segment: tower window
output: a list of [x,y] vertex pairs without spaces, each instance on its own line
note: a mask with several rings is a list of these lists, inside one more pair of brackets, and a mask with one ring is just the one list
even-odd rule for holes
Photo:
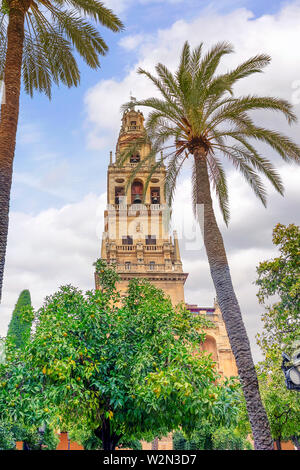
[[125,268],[126,270],[130,270],[131,268],[131,262],[125,262]]
[[140,162],[140,156],[137,152],[137,154],[132,154],[130,158],[130,163],[136,163]]
[[147,235],[145,238],[146,245],[156,245],[156,236],[154,235]]
[[141,182],[137,181],[134,181],[131,187],[131,200],[132,204],[140,204],[142,203],[143,185]]
[[132,126],[136,126],[136,121],[130,121],[130,125]]
[[160,204],[160,188],[151,188],[150,192],[151,194],[151,203],[154,204]]
[[133,245],[133,237],[131,236],[122,236],[122,245]]
[[149,266],[150,270],[154,270],[155,268],[155,262],[154,261],[150,261]]
[[116,187],[115,190],[115,204],[121,204],[125,194],[124,189],[124,187]]

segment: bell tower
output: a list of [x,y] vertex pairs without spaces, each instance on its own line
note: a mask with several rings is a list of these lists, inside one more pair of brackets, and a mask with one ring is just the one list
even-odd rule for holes
[[[145,136],[144,119],[142,112],[136,111],[133,105],[124,112],[114,159],[111,151],[107,175],[107,208],[105,212],[105,225],[102,240],[101,257],[111,264],[115,264],[120,277],[119,290],[125,291],[130,279],[137,277],[146,279],[165,291],[170,297],[174,305],[184,301],[184,284],[188,274],[183,272],[178,241],[176,231],[170,236],[168,226],[169,213],[164,194],[164,183],[166,170],[162,161],[151,177],[150,182],[145,193],[144,189],[149,177],[151,167],[156,161],[154,156],[143,164],[143,160],[148,156],[151,150],[151,143],[147,142],[141,146],[138,152],[131,154],[121,166],[116,163],[121,153],[137,139]],[[142,163],[132,182],[128,184],[133,170],[138,163]]]
[[[151,151],[151,143],[144,138],[145,143],[136,151],[130,154],[129,150],[133,142],[140,138],[145,137],[144,116],[140,111],[136,111],[133,103],[123,114],[121,127],[116,146],[115,156],[111,151],[107,175],[107,207],[104,213],[104,229],[101,248],[101,258],[106,260],[108,264],[115,265],[120,277],[117,287],[121,294],[126,292],[129,280],[133,278],[144,278],[163,290],[170,298],[174,306],[181,302],[185,303],[184,294],[184,285],[188,275],[183,271],[178,239],[176,232],[170,235],[168,223],[169,219],[169,213],[164,194],[164,186],[166,174],[166,169],[160,156],[158,161],[155,156],[144,161]],[[185,304],[187,308],[196,315],[204,315],[212,321],[213,326],[206,331],[207,335],[205,342],[200,348],[212,355],[219,373],[223,377],[237,375],[237,369],[230,345],[222,315],[217,303],[212,307],[200,307],[196,305]],[[156,439],[151,443],[143,442],[143,449],[158,449],[163,450],[172,449],[172,435],[170,434],[160,440]],[[128,148],[128,156],[121,166],[117,163],[121,153]],[[150,177],[151,167],[160,161],[155,171]],[[131,173],[139,165],[133,180]],[[96,275],[96,288],[99,288]]]

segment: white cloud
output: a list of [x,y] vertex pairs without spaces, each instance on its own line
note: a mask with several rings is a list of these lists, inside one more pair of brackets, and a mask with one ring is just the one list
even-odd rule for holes
[[145,35],[141,34],[134,34],[136,35],[131,35],[125,36],[119,41],[119,45],[127,51],[131,51],[135,49],[142,43],[145,41]]
[[1,311],[0,335],[5,333],[13,308],[20,292],[27,287],[31,293],[34,307],[39,308],[45,296],[54,292],[60,285],[70,283],[83,289],[94,288],[92,264],[100,254],[100,241],[103,228],[103,213],[106,202],[106,193],[99,197],[90,193],[80,202],[63,206],[61,209],[49,209],[34,216],[29,214],[14,212],[10,214],[10,225]]
[[[146,35],[141,43],[141,34],[124,37],[121,41],[121,45],[131,51],[138,37],[138,61],[124,77],[121,81],[116,79],[102,80],[94,87],[89,90],[86,96],[85,101],[88,122],[92,129],[88,137],[90,146],[96,148],[104,145],[102,134],[111,137],[120,124],[120,105],[128,99],[130,91],[139,99],[153,94],[154,90],[149,80],[136,74],[138,66],[153,72],[155,63],[161,62],[174,70],[178,63],[180,51],[185,40],[189,40],[193,47],[204,41],[207,48],[219,41],[228,40],[235,46],[236,53],[224,58],[220,70],[233,67],[242,61],[258,53],[268,53],[272,58],[272,64],[266,68],[265,73],[241,81],[236,88],[237,92],[246,94],[250,93],[267,94],[275,95],[292,100],[295,95],[294,83],[300,79],[298,62],[295,58],[295,45],[300,42],[300,31],[298,26],[300,21],[300,1],[285,6],[277,15],[265,15],[255,19],[252,13],[245,9],[239,9],[225,15],[209,10],[202,12],[200,16],[189,22],[184,20],[176,21],[171,28],[160,30],[150,36]],[[274,122],[274,117],[264,113],[264,119],[268,122]],[[299,115],[300,104],[298,103],[297,110]],[[97,140],[101,135],[100,146]],[[285,126],[281,118],[279,123]],[[291,131],[296,134],[296,130]]]

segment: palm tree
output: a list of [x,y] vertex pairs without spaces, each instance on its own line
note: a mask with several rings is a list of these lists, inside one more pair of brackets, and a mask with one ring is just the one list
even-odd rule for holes
[[[147,76],[162,94],[162,99],[154,98],[136,101],[136,105],[144,106],[152,108],[146,123],[147,136],[151,140],[153,149],[149,156],[138,164],[133,174],[154,154],[168,147],[168,153],[163,157],[167,164],[165,190],[168,203],[172,202],[178,176],[186,160],[190,158],[193,163],[192,181],[194,209],[202,208],[204,216],[201,228],[210,268],[219,303],[235,358],[246,401],[256,449],[274,449],[266,413],[262,404],[249,342],[238,302],[233,287],[223,239],[217,224],[212,204],[211,185],[215,190],[225,222],[229,222],[228,187],[222,161],[228,160],[240,171],[262,203],[266,206],[266,191],[259,173],[265,176],[281,195],[284,188],[278,174],[269,160],[258,153],[252,141],[260,141],[267,144],[286,161],[300,162],[300,148],[287,137],[276,131],[257,126],[249,115],[248,111],[263,109],[281,112],[291,124],[297,120],[289,103],[283,100],[271,97],[260,97],[252,95],[234,98],[232,87],[240,79],[261,71],[271,61],[267,55],[258,55],[249,59],[233,70],[223,74],[215,74],[221,57],[234,51],[229,43],[219,43],[203,56],[202,45],[191,51],[187,41],[183,47],[179,67],[174,75],[160,62],[156,67],[157,77],[140,68],[139,73]],[[162,162],[158,161],[152,168],[147,182],[149,182],[155,170]],[[142,139],[134,145],[141,145]],[[124,108],[133,104],[128,102]],[[120,161],[127,157],[121,155]]]
[[[120,20],[98,0],[3,0],[0,12],[0,81],[4,78],[5,86],[5,102],[2,102],[0,120],[0,300],[1,300],[3,276],[7,239],[10,194],[19,110],[20,85],[22,77],[26,92],[32,96],[34,89],[45,93],[50,99],[52,83],[59,84],[60,82],[69,87],[79,85],[80,75],[77,63],[73,54],[74,48],[91,68],[99,67],[99,55],[105,55],[108,49],[107,45],[97,30],[93,23],[99,23],[115,32],[122,30],[123,26]],[[84,15],[91,20],[83,19]]]

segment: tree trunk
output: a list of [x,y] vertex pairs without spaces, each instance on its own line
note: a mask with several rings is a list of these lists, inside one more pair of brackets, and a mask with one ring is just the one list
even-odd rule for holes
[[206,161],[206,151],[203,149],[194,150],[195,172],[197,189],[197,204],[202,205],[204,212],[204,217],[203,224],[200,222],[211,273],[216,291],[218,301],[225,324],[233,353],[235,358],[242,387],[246,402],[248,414],[253,434],[255,449],[268,450],[273,450],[273,442],[270,431],[267,415],[261,401],[257,377],[251,353],[250,345],[246,330],[243,321],[240,309],[233,287],[226,254],[222,237],[215,218],[211,197],[209,180]]
[[291,439],[294,445],[299,452],[300,448],[300,442],[299,437],[294,435],[295,436],[291,436]]
[[109,419],[103,419],[102,422],[102,426],[101,426],[94,431],[96,436],[100,439],[101,439],[103,447],[103,450],[109,451],[114,450],[120,439],[120,436],[113,432],[112,434],[111,430],[110,421]]
[[275,443],[276,441],[276,450],[282,450],[280,437],[279,439],[276,439]]
[[25,12],[29,7],[29,0],[24,0],[21,2],[18,0],[12,0],[8,3],[10,8],[7,35],[7,46],[5,66],[4,70],[5,100],[1,105],[0,128],[0,302],[2,295],[2,289],[8,229],[10,196],[13,166],[19,110],[22,59],[24,38],[24,22]]
[[158,438],[156,437],[152,442],[151,448],[153,449],[151,450],[158,450]]

